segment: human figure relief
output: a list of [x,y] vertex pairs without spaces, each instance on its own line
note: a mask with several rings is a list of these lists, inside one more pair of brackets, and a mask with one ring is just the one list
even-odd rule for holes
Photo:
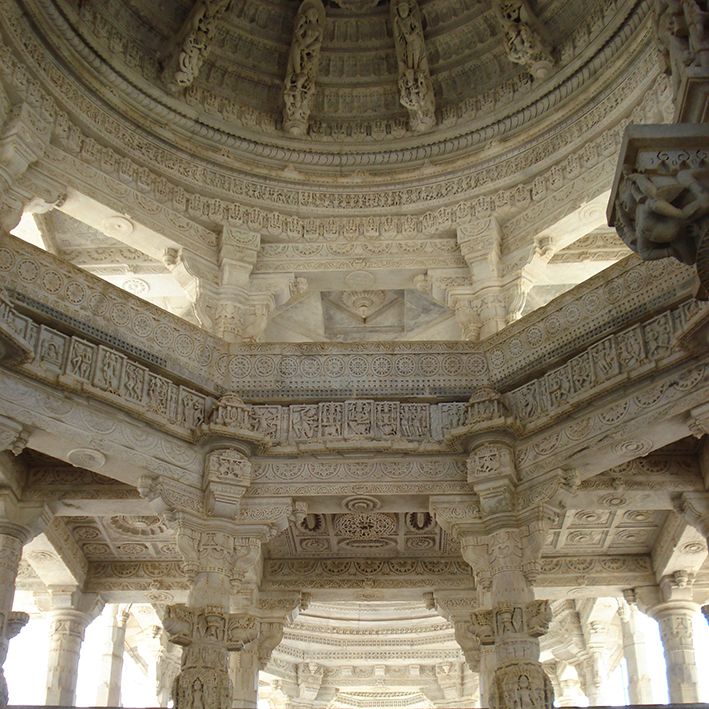
[[435,101],[426,54],[420,10],[415,0],[391,0],[390,9],[399,73],[398,81],[400,102],[408,110],[411,131],[423,131],[432,128],[435,124]]
[[497,14],[503,31],[507,56],[512,62],[525,66],[529,73],[536,78],[545,78],[550,72],[553,65],[553,60],[537,26],[538,22],[524,0],[500,0],[496,5]]
[[617,221],[616,228],[626,244],[645,260],[654,260],[671,256],[687,264],[695,263],[699,246],[709,230],[709,191],[706,186],[709,176],[706,171],[682,170],[675,175],[651,175],[629,172],[625,175],[616,200]]
[[284,106],[283,115],[284,129],[294,135],[306,135],[314,95],[320,48],[322,43],[325,20],[325,12],[321,0],[304,0],[296,16],[294,32],[287,65],[283,94]]

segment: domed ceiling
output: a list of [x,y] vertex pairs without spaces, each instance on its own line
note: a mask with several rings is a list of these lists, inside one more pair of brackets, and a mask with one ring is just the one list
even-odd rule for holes
[[670,112],[668,84],[656,57],[650,0],[123,0],[106,4],[81,0],[0,0],[7,11],[0,21],[7,65],[17,67],[5,94],[41,87],[43,106],[52,106],[47,149],[33,165],[34,193],[51,195],[39,208],[55,207],[68,216],[37,216],[33,239],[63,257],[231,341],[482,340],[621,258],[627,252],[605,224],[605,205],[625,124],[661,120]]
[[[97,3],[80,0],[34,0],[54,26],[54,41],[62,34],[74,45],[73,63],[82,58],[103,78],[114,72],[122,80],[110,86],[110,94],[160,115],[163,123],[228,144],[230,135],[274,144],[305,143],[326,151],[364,150],[377,144],[425,145],[487,127],[487,136],[477,136],[481,142],[515,126],[492,126],[524,109],[533,108],[525,120],[538,118],[580,88],[590,75],[590,63],[606,63],[621,48],[616,35],[628,16],[644,4],[619,0],[418,0],[308,0],[304,8],[295,0],[126,0],[116,3]],[[306,66],[295,67],[308,75],[309,105],[302,130],[288,130],[284,113],[292,54],[300,49]],[[419,93],[430,93],[431,120],[415,121],[404,78],[408,70]],[[563,86],[562,94],[550,97],[553,91]],[[533,105],[546,95],[545,106]],[[308,26],[307,12],[314,13]]]

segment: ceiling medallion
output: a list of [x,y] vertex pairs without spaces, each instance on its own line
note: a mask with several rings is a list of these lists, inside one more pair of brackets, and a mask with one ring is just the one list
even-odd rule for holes
[[103,467],[106,462],[106,457],[100,451],[87,448],[78,448],[70,451],[67,455],[68,462],[77,467],[89,469],[94,469]]
[[345,291],[342,295],[342,300],[345,306],[352,312],[360,317],[364,320],[383,306],[386,301],[387,295],[385,291],[381,290],[358,290],[356,291]]
[[134,232],[134,224],[128,219],[121,216],[115,215],[104,219],[101,223],[101,231],[108,236],[119,238],[128,236]]
[[392,516],[377,512],[370,513],[357,513],[337,515],[335,522],[335,529],[338,534],[351,539],[364,540],[372,540],[396,533],[396,524]]
[[342,502],[342,508],[348,511],[360,513],[372,511],[379,509],[381,507],[381,503],[377,498],[364,495],[356,495],[345,498]]

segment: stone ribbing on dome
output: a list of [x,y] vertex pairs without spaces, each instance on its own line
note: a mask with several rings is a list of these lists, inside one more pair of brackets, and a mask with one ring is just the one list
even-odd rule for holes
[[[33,12],[51,35],[57,50],[64,53],[56,37],[63,37],[92,69],[104,78],[122,98],[136,103],[136,108],[210,143],[227,145],[240,153],[266,159],[278,156],[292,163],[349,166],[371,164],[373,147],[361,141],[385,141],[377,150],[376,163],[389,165],[451,154],[485,143],[533,120],[537,120],[574,95],[623,50],[648,11],[648,1],[611,3],[608,7],[593,8],[584,14],[585,22],[574,22],[570,8],[558,16],[550,5],[544,19],[561,27],[579,26],[572,35],[560,38],[560,70],[547,82],[531,82],[526,74],[493,51],[481,55],[491,66],[498,85],[488,90],[465,79],[471,69],[477,78],[485,73],[479,64],[472,65],[463,57],[446,57],[444,70],[435,69],[440,64],[438,44],[459,36],[455,28],[436,35],[435,28],[426,30],[433,64],[432,77],[440,106],[439,127],[422,141],[405,132],[405,115],[398,104],[395,81],[365,85],[368,91],[381,97],[387,95],[391,110],[397,114],[390,124],[385,114],[370,116],[366,125],[324,116],[319,109],[333,90],[331,60],[352,57],[344,50],[330,57],[325,45],[322,64],[322,95],[317,96],[308,149],[293,149],[295,144],[278,131],[278,96],[287,49],[287,34],[276,43],[277,28],[291,21],[291,14],[281,17],[274,30],[248,39],[248,55],[254,42],[262,43],[272,57],[264,70],[256,55],[250,66],[237,68],[250,83],[238,94],[248,96],[251,88],[267,86],[267,92],[250,103],[237,103],[226,95],[235,88],[226,73],[225,63],[230,53],[223,51],[235,26],[241,28],[239,38],[250,25],[231,14],[221,28],[198,82],[180,100],[166,94],[158,81],[159,67],[154,52],[143,61],[144,54],[156,43],[155,29],[144,50],[107,27],[106,20],[87,8],[77,15],[68,1],[59,5],[51,0],[32,0]],[[473,37],[493,22],[489,12],[472,17],[468,23]],[[317,147],[337,139],[337,152],[327,158]],[[388,66],[394,63],[392,40],[388,36],[389,52],[381,55]],[[437,2],[423,3],[423,16],[433,15]],[[392,138],[408,145],[406,150],[391,150]],[[346,100],[345,110],[351,115],[353,102]],[[352,147],[343,153],[341,140]],[[83,80],[94,81],[82,70]],[[388,77],[394,67],[385,69]],[[353,90],[359,90],[356,78]]]

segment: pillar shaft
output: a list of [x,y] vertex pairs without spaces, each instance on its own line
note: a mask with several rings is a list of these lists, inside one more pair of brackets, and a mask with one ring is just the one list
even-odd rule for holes
[[228,529],[228,524],[218,521],[181,519],[178,527],[177,542],[185,562],[185,570],[190,574],[192,582],[187,605],[178,604],[167,607],[163,624],[172,642],[183,647],[180,671],[172,688],[175,709],[231,709],[233,690],[230,674],[229,652],[242,651],[255,642],[258,635],[258,623],[255,617],[246,613],[230,613],[229,610],[237,563],[252,563],[261,551],[259,545],[234,536]]
[[698,702],[697,677],[697,670],[693,636],[693,619],[699,608],[698,604],[688,601],[669,601],[653,609],[652,614],[658,622],[665,656],[669,696],[670,703],[694,703]]
[[26,615],[12,612],[15,590],[16,579],[23,546],[29,535],[23,528],[17,528],[13,525],[7,524],[0,529],[0,708],[8,705],[8,690],[2,666],[6,658],[10,639],[15,636],[26,623],[28,619]]
[[79,661],[81,648],[86,628],[93,618],[90,614],[71,609],[50,610],[50,643],[48,661],[46,701],[47,705],[71,706],[75,705],[75,696]]
[[495,653],[494,646],[488,645],[480,647],[480,667],[479,671],[480,703],[480,707],[490,707],[490,692],[492,684],[495,667]]
[[105,674],[97,692],[96,705],[101,706],[115,707],[121,705],[121,683],[124,658],[124,649],[128,614],[116,607],[111,615],[110,622],[107,629],[108,633],[104,647],[103,666]]
[[256,643],[252,643],[249,647],[240,652],[231,654],[230,663],[230,672],[233,686],[232,707],[236,709],[256,709],[257,705],[258,683],[259,666],[258,661],[258,647]]
[[649,704],[654,703],[654,697],[651,676],[652,669],[648,649],[647,638],[640,625],[640,617],[641,611],[633,604],[625,606],[620,615],[624,656],[626,660],[628,676],[628,691],[630,702],[634,704]]

